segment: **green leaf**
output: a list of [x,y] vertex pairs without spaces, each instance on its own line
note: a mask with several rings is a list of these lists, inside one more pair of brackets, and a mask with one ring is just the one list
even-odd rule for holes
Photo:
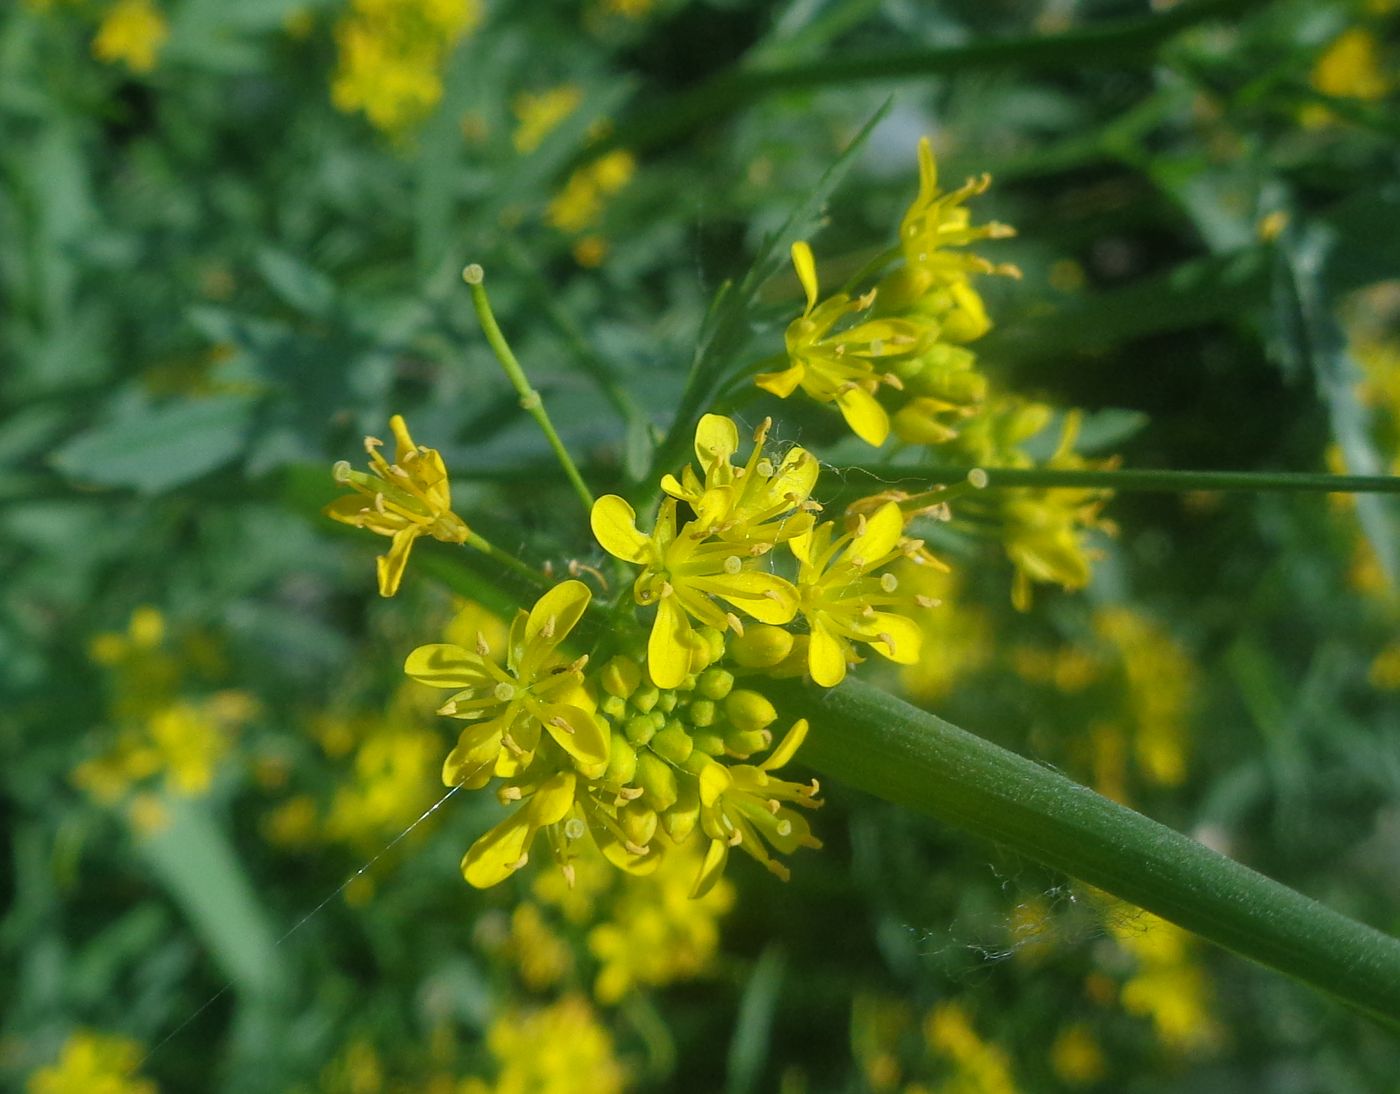
[[192,480],[231,461],[243,452],[256,400],[248,396],[226,395],[154,406],[143,399],[127,403],[112,420],[81,433],[59,449],[52,458],[53,465],[68,478],[91,485],[133,488],[147,494],[161,493]]
[[256,261],[259,271],[274,293],[290,307],[309,316],[322,317],[328,314],[334,305],[336,297],[336,287],[328,277],[299,259],[285,252],[269,247],[259,251]]
[[226,977],[242,993],[260,998],[275,994],[283,987],[281,967],[275,956],[276,939],[250,881],[224,831],[215,822],[205,801],[173,797],[162,800],[170,819],[166,827],[141,839],[138,848],[207,946]]

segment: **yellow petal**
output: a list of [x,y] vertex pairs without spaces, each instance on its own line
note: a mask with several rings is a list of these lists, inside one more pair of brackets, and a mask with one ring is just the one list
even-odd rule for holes
[[615,866],[635,876],[646,876],[654,872],[661,863],[663,856],[658,842],[653,842],[648,853],[644,855],[637,855],[630,851],[617,840],[609,836],[595,836],[595,841],[606,859]]
[[557,585],[541,596],[529,613],[524,634],[526,647],[541,646],[541,653],[552,651],[570,632],[584,613],[591,599],[591,590],[582,581],[568,580]]
[[790,729],[779,744],[771,751],[769,757],[758,766],[765,771],[778,770],[790,762],[805,740],[809,726],[806,719],[799,719]]
[[862,629],[883,636],[869,639],[871,647],[889,659],[901,664],[913,664],[918,662],[924,636],[918,625],[908,618],[891,613],[877,613],[866,628],[863,621]]
[[759,374],[755,379],[756,385],[765,390],[781,398],[785,398],[791,395],[801,381],[805,373],[805,367],[800,363],[794,363],[787,369],[777,372]]
[[798,241],[792,245],[791,256],[797,276],[803,287],[806,298],[806,306],[804,314],[810,313],[816,303],[818,295],[818,282],[814,259],[810,246],[804,241]]
[[662,689],[674,689],[682,683],[689,670],[692,641],[692,627],[676,596],[662,597],[657,606],[657,614],[648,643],[648,669],[654,684]]
[[646,562],[649,540],[636,529],[636,511],[623,499],[615,495],[606,495],[595,502],[590,519],[593,532],[600,545],[609,553],[622,560],[640,564]]
[[443,767],[443,783],[448,786],[463,785],[474,790],[489,781],[497,759],[502,751],[502,735],[514,716],[514,711],[508,711],[506,715],[463,729],[456,745],[446,758]]
[[389,421],[390,429],[396,444],[396,456],[395,460],[400,466],[404,466],[408,455],[416,450],[416,446],[411,437],[404,419],[401,415],[394,414]]
[[703,807],[710,808],[716,805],[722,795],[732,787],[733,781],[731,774],[726,766],[717,762],[712,762],[705,764],[698,775],[699,798]]
[[723,874],[728,855],[728,845],[724,840],[711,839],[690,895],[691,899],[700,899],[708,893]]
[[413,543],[422,530],[414,524],[395,532],[388,554],[377,557],[377,572],[380,596],[393,597],[399,588]]
[[845,558],[851,560],[863,560],[867,568],[873,567],[896,547],[903,533],[903,518],[897,502],[888,502],[866,519],[863,530],[855,536],[844,553]]
[[404,665],[404,672],[417,682],[438,688],[457,689],[480,686],[491,678],[484,668],[481,656],[458,645],[439,643],[420,646],[409,654]]
[[697,425],[695,437],[695,452],[701,468],[708,474],[717,465],[727,466],[738,447],[738,428],[730,418],[714,414],[705,414]]
[[600,766],[606,767],[610,749],[610,735],[595,715],[579,707],[558,703],[543,705],[545,727],[555,741],[588,772]]
[[781,624],[791,621],[797,611],[798,597],[796,589],[787,581],[779,576],[762,571],[742,571],[736,574],[723,573],[694,578],[689,583],[691,588],[723,598],[761,622],[769,624]]
[[808,668],[814,682],[824,687],[834,687],[843,680],[847,671],[844,641],[824,625],[818,622],[813,624],[808,651]]
[[342,523],[357,527],[366,526],[366,516],[371,510],[369,501],[364,495],[353,493],[336,499],[322,509],[323,515]]
[[527,817],[525,809],[521,809],[478,839],[463,858],[461,866],[465,880],[475,887],[484,889],[496,885],[507,878],[523,865],[534,830]]
[[918,150],[918,162],[920,179],[919,194],[919,200],[924,203],[933,199],[938,187],[936,162],[933,155],[929,138],[925,136],[920,139]]
[[560,772],[543,781],[531,798],[525,810],[531,825],[537,828],[560,822],[569,812],[575,801],[576,777],[573,772]]
[[885,410],[868,391],[858,386],[852,386],[837,394],[835,400],[847,423],[855,434],[867,443],[875,447],[881,446],[889,435],[889,419]]

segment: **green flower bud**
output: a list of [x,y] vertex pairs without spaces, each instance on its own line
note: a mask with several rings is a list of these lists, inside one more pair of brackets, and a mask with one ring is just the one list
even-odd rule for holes
[[631,694],[630,699],[633,706],[638,710],[644,712],[650,712],[659,700],[661,691],[653,685],[649,683],[639,688]]
[[729,654],[735,662],[744,667],[758,669],[767,668],[783,660],[792,648],[793,636],[781,627],[765,624],[748,624],[743,636],[737,636],[729,643]]
[[725,701],[724,707],[725,713],[735,728],[741,731],[758,731],[764,729],[778,718],[777,711],[771,702],[765,697],[757,692],[745,689],[732,692]]
[[711,731],[700,733],[691,734],[694,748],[691,759],[703,754],[706,758],[721,755],[724,751],[724,742],[722,736]]
[[638,846],[645,847],[650,843],[655,834],[658,823],[658,816],[656,811],[646,805],[640,799],[629,802],[618,812],[617,817],[621,828],[629,840]]
[[627,657],[615,656],[603,667],[600,677],[602,686],[610,695],[624,699],[630,697],[640,684],[642,677],[641,666],[635,661]]
[[[698,776],[702,770],[714,762],[713,755],[700,749],[697,744],[696,748],[681,766],[682,770],[692,776]],[[682,780],[682,787],[691,784],[694,779]],[[698,796],[698,782],[694,782],[694,787]],[[718,741],[716,736],[711,739]]]
[[892,425],[897,436],[908,443],[932,445],[943,444],[957,437],[959,431],[945,419],[958,420],[957,409],[940,400],[929,397],[916,397],[894,415]]
[[690,725],[700,728],[707,727],[713,724],[717,713],[714,701],[706,699],[697,699],[691,703],[686,713],[686,718]]
[[656,709],[664,713],[669,714],[673,712],[679,699],[677,692],[668,690],[662,691],[657,703]]
[[651,749],[665,759],[678,764],[684,761],[693,751],[693,743],[689,734],[679,721],[671,720],[650,741]]
[[719,700],[725,698],[730,692],[733,686],[734,678],[733,674],[725,670],[717,668],[710,668],[700,675],[697,681],[696,689],[703,697],[713,700]]
[[724,737],[726,751],[738,759],[746,759],[756,752],[765,750],[772,745],[772,734],[766,730],[747,730],[731,729]]
[[692,649],[691,666],[692,673],[700,674],[724,655],[726,644],[724,633],[713,627],[703,627],[695,633],[695,644]]
[[662,759],[649,751],[644,751],[638,755],[635,781],[644,791],[641,801],[658,812],[663,812],[676,802],[678,795],[677,781],[674,769]]
[[649,714],[638,714],[628,719],[624,726],[624,731],[628,740],[639,747],[646,745],[655,733],[658,727]]
[[608,695],[600,705],[600,709],[604,715],[613,720],[620,720],[626,716],[628,707],[625,699],[615,695]]
[[700,806],[697,781],[694,777],[678,780],[679,797],[675,804],[662,815],[661,823],[668,836],[677,843],[682,843],[692,834],[699,820]]
[[634,779],[637,762],[637,754],[634,747],[623,734],[614,731],[611,736],[611,743],[605,781],[617,785],[626,785]]

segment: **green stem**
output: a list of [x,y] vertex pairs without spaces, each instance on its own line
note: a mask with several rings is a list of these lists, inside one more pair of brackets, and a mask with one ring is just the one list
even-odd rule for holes
[[491,309],[484,283],[484,272],[479,265],[471,264],[464,269],[463,278],[470,288],[475,309],[486,338],[507,376],[520,395],[520,405],[533,417],[545,436],[574,489],[589,513],[593,509],[594,499],[548,416],[539,392],[533,389],[503,335]]
[[768,693],[788,716],[808,718],[812,727],[801,760],[837,780],[942,820],[1101,888],[1241,955],[1295,977],[1388,1024],[1400,1024],[1400,941],[1348,918],[1049,769],[965,731],[862,682],[851,680],[830,691],[792,681],[770,683]]
[[547,590],[550,585],[548,578],[543,574],[496,547],[477,533],[469,532],[465,544],[484,554],[526,584],[541,590]]
[[[1100,488],[1121,492],[1260,491],[1348,493],[1400,493],[1400,477],[1314,473],[1153,470],[1082,470],[1039,468],[1010,469],[984,468],[987,489],[1025,487]],[[841,475],[846,478],[864,473],[881,486],[895,486],[913,483],[932,485],[965,481],[972,468],[918,465],[843,468]]]

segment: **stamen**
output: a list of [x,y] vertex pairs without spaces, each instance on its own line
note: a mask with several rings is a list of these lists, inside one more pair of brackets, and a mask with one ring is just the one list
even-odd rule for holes
[[738,616],[731,611],[726,614],[726,620],[730,628],[741,638],[744,634],[744,627],[742,622]]
[[483,657],[489,656],[490,652],[490,647],[483,633],[478,631],[475,644],[476,652]]
[[576,733],[576,729],[563,718],[558,715],[551,719],[549,724],[571,735]]

